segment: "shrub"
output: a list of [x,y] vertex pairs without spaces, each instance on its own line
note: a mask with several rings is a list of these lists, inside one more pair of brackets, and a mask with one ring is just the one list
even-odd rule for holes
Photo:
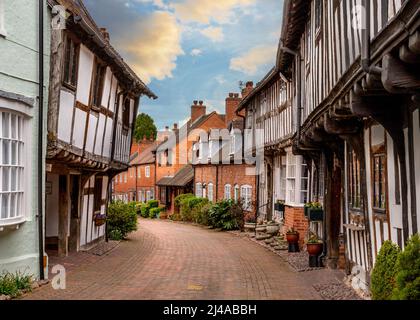
[[209,224],[216,228],[220,228],[223,230],[235,230],[243,228],[243,210],[241,206],[237,204],[232,200],[223,200],[213,205],[209,211]]
[[19,272],[13,274],[9,272],[3,272],[0,276],[0,295],[7,295],[13,298],[19,296],[21,293],[21,291],[32,291],[32,276]]
[[194,197],[194,194],[189,193],[187,194],[181,194],[176,197],[174,201],[175,207],[176,205],[179,209],[180,205],[181,207],[181,203],[185,198],[189,198]]
[[191,211],[194,223],[195,222],[204,225],[208,225],[208,217],[209,211],[212,205],[210,204],[209,200],[201,197],[199,202],[194,203],[194,206]]
[[372,271],[371,282],[372,300],[391,300],[392,294],[395,284],[395,279],[397,272],[396,266],[397,260],[398,255],[400,251],[399,247],[390,241],[385,241],[380,250],[377,257],[375,265]]
[[141,207],[141,216],[144,218],[148,218],[149,216],[149,214],[150,208],[148,204],[142,204]]
[[120,230],[118,229],[114,229],[108,232],[110,233],[108,235],[109,239],[116,241],[119,241],[123,239],[123,236]]
[[396,300],[420,300],[420,236],[416,233],[408,242],[403,252],[398,255],[396,266],[397,267],[396,282],[392,298]]
[[205,200],[202,199],[204,198],[198,198],[193,195],[189,194],[186,195],[186,196],[179,199],[178,203],[180,203],[180,215],[182,220],[190,222],[194,221],[194,215],[192,211],[194,207],[198,205]]
[[[114,236],[121,232],[121,238],[125,238],[131,232],[137,230],[137,216],[135,206],[118,201],[110,204],[108,208],[107,220],[108,224],[108,236],[111,236],[111,232],[113,236]],[[117,229],[119,231],[113,231]]]
[[159,215],[162,210],[160,209],[162,208],[151,208],[149,212],[149,218],[154,219],[158,218]]
[[159,206],[159,201],[157,200],[151,200],[147,202],[147,204],[149,207],[150,208],[158,208]]

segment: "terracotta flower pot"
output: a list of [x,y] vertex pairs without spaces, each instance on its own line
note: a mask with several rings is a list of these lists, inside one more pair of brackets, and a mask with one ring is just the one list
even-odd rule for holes
[[286,240],[290,243],[297,243],[299,240],[299,234],[297,233],[293,233],[295,234],[286,234]]
[[323,243],[308,243],[307,246],[307,250],[309,255],[312,256],[317,256],[321,254],[323,250]]

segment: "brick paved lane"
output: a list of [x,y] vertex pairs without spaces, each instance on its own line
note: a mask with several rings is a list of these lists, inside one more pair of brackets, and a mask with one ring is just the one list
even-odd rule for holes
[[219,232],[196,226],[165,221],[141,219],[138,232],[130,234],[130,239],[121,243],[106,255],[96,256],[86,253],[78,253],[58,261],[67,268],[67,290],[53,290],[50,284],[38,289],[23,299],[322,299],[312,287],[313,279],[296,272],[277,255],[246,239],[227,233]]

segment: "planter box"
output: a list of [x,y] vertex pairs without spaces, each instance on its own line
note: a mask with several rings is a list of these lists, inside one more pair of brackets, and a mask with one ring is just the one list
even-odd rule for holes
[[324,215],[324,210],[322,209],[315,209],[309,208],[308,213],[309,217],[308,217],[310,221],[323,221]]
[[282,203],[275,203],[274,207],[276,211],[279,211],[284,212],[285,205]]

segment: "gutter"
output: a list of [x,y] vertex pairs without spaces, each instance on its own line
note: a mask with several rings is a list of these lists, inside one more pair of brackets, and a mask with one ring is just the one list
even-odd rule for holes
[[43,215],[43,167],[43,122],[44,118],[43,114],[44,110],[44,0],[39,0],[38,2],[39,26],[38,34],[39,38],[38,43],[39,47],[38,64],[38,71],[39,75],[38,84],[39,103],[38,124],[38,164],[37,168],[38,180],[38,196],[37,200],[38,212],[38,234],[39,266],[40,280],[45,280],[44,267],[44,248]]

